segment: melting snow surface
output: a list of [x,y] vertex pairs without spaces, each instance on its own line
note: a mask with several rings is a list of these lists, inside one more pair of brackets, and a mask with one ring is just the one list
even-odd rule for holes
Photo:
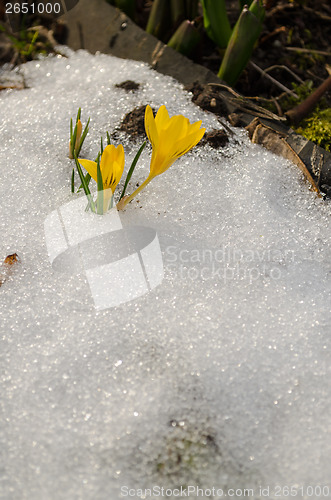
[[[91,116],[90,130],[81,156],[94,159],[98,152],[100,136],[115,130],[127,112],[140,105],[167,106],[170,115],[182,113],[192,121],[201,119],[207,131],[220,126],[215,116],[196,108],[180,84],[143,64],[80,51],[25,64],[22,69],[28,89],[0,92],[0,261],[15,251],[22,261],[0,291],[0,498],[6,500],[111,500],[124,497],[141,498],[150,496],[176,498],[176,487],[201,487],[208,498],[224,498],[230,488],[238,489],[236,498],[264,498],[259,487],[270,488],[269,498],[287,498],[285,486],[298,488],[297,498],[326,497],[330,483],[331,441],[330,327],[331,319],[330,203],[320,200],[310,191],[297,167],[249,142],[245,132],[236,128],[228,147],[218,150],[199,146],[177,161],[165,174],[154,179],[120,216],[122,226],[146,226],[157,232],[164,265],[164,281],[148,293],[116,307],[96,310],[85,273],[62,274],[51,267],[45,240],[44,223],[48,215],[78,197],[70,193],[72,161],[67,158],[69,121],[81,106],[83,123]],[[129,193],[148,176],[151,146],[146,147],[129,186]],[[126,170],[140,145],[121,135],[127,157]],[[128,79],[138,82],[141,88],[133,94],[113,86]],[[190,489],[190,498],[202,498],[201,491]]]

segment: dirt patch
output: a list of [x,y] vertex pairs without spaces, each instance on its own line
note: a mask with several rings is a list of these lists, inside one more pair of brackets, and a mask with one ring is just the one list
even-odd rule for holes
[[118,88],[122,89],[128,92],[133,91],[133,92],[139,89],[140,85],[140,84],[131,80],[126,80],[126,81],[119,83],[121,84],[116,84],[115,87]]
[[[144,105],[134,109],[125,115],[119,128],[116,129],[112,135],[113,140],[118,138],[118,132],[124,132],[134,138],[137,138],[145,135],[145,127],[144,122],[146,105]],[[152,112],[155,113],[155,110]]]
[[217,149],[225,147],[228,143],[229,141],[227,133],[223,130],[219,130],[215,129],[205,134],[200,144],[202,145],[206,143],[208,143],[212,148]]
[[203,109],[212,112],[221,116],[228,117],[228,111],[227,107],[224,102],[220,99],[220,95],[218,90],[210,86],[206,85],[199,84],[199,82],[194,82],[193,84],[185,87],[185,90],[192,93],[192,101],[197,105]]

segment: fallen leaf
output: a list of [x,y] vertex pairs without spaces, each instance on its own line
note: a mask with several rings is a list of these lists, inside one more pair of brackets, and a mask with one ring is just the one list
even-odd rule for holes
[[304,175],[311,185],[312,189],[316,192],[319,197],[322,197],[321,193],[312,176],[304,163],[298,155],[288,143],[282,133],[279,132],[261,122],[257,117],[246,127],[252,142],[258,144],[263,145],[266,149],[291,161],[300,168]]
[[13,270],[13,266],[15,266],[20,260],[17,254],[15,253],[6,257],[3,263],[1,264],[0,269],[0,287],[1,287],[11,274]]

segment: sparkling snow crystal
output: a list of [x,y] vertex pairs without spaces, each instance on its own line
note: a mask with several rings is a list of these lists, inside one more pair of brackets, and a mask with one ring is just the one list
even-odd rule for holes
[[[22,68],[28,89],[3,91],[0,96],[0,263],[8,254],[17,253],[21,263],[0,289],[0,379],[0,498],[6,500],[111,500],[124,497],[131,487],[139,499],[139,488],[198,486],[205,489],[253,488],[255,500],[260,498],[260,486],[269,487],[273,499],[275,485],[304,487],[297,497],[309,498],[306,486],[330,486],[331,432],[330,336],[331,308],[330,202],[319,199],[311,192],[297,167],[249,142],[245,132],[237,129],[226,148],[217,150],[200,145],[178,160],[166,173],[154,179],[120,215],[122,226],[145,226],[157,231],[164,265],[164,281],[148,293],[118,306],[97,311],[84,272],[62,273],[52,268],[46,247],[44,225],[47,215],[78,197],[70,193],[72,162],[68,157],[69,121],[81,106],[83,126],[91,116],[90,130],[81,157],[95,159],[101,136],[118,128],[124,116],[135,107],[150,104],[155,110],[164,103],[171,114],[183,114],[192,121],[201,120],[207,131],[222,127],[214,116],[195,107],[179,83],[150,69],[148,65],[80,51],[27,63]],[[129,186],[129,193],[148,176],[151,146],[144,150]],[[141,142],[136,142],[122,134],[127,170]],[[114,86],[129,79],[141,84],[137,91],[129,92]]]

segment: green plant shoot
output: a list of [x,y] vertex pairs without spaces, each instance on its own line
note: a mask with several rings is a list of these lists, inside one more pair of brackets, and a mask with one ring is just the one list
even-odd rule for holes
[[223,58],[221,66],[218,75],[224,81],[231,86],[236,83],[241,73],[246,66],[251,56],[255,44],[261,32],[265,13],[265,10],[260,1],[261,0],[254,0],[249,9],[246,6],[242,11],[238,20],[234,28]]
[[187,56],[189,56],[197,46],[201,39],[200,34],[193,22],[187,20],[182,22],[168,43],[168,46],[181,53]]
[[208,35],[220,48],[226,48],[230,39],[231,33],[231,28],[226,11],[225,0],[201,0],[202,5],[203,9],[204,23],[205,28]]

